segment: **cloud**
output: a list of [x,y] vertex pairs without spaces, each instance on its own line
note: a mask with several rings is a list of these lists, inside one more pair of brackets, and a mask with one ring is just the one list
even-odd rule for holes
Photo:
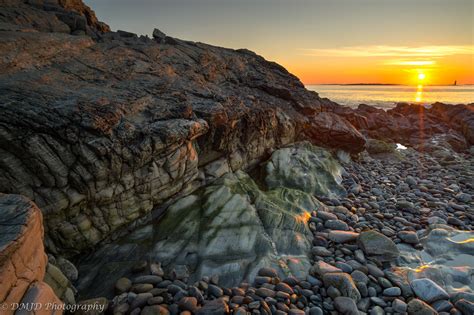
[[432,66],[436,64],[436,60],[402,60],[397,59],[393,60],[388,60],[382,63],[385,65],[405,66]]
[[304,55],[309,56],[320,56],[343,57],[392,57],[407,58],[411,57],[428,58],[436,58],[455,55],[470,55],[474,54],[474,45],[440,45],[412,47],[406,46],[371,45],[373,46],[356,46],[344,47],[333,49],[304,49]]

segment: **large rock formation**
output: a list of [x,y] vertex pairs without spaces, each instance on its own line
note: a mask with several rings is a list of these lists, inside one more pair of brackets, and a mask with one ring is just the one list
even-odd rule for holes
[[1,310],[1,314],[13,314],[15,310],[15,303],[32,303],[40,301],[47,301],[51,303],[62,304],[51,288],[43,281],[47,264],[47,260],[43,244],[43,224],[41,211],[32,202],[21,196],[0,194],[0,277],[1,281],[0,290],[0,305],[6,307]]
[[[181,199],[169,207],[164,217],[157,222],[140,229],[114,243],[106,245],[90,256],[80,262],[79,269],[85,276],[80,279],[78,289],[90,297],[104,292],[113,287],[114,282],[140,261],[160,261],[168,270],[177,265],[186,265],[194,280],[198,280],[205,276],[216,274],[220,276],[220,283],[226,285],[238,285],[243,279],[252,280],[260,267],[271,267],[276,269],[282,278],[289,274],[304,278],[310,266],[308,254],[311,240],[307,222],[311,211],[329,210],[313,196],[313,190],[306,192],[308,184],[304,182],[282,182],[278,187],[270,185],[269,190],[262,190],[249,175],[241,171],[225,175],[203,189]],[[274,157],[298,150],[302,156],[311,156],[318,169],[312,176],[312,184],[321,189],[319,195],[326,197],[333,193],[328,187],[335,188],[334,177],[338,175],[337,164],[325,150],[306,144],[290,148],[284,148],[274,152]],[[292,167],[301,169],[307,166],[307,160],[295,159]]]
[[[334,146],[332,135],[345,141],[344,149],[356,153],[363,149],[364,139],[345,119],[333,117],[330,124],[312,121],[324,108],[338,106],[306,90],[301,82],[282,67],[246,50],[232,50],[172,38],[155,30],[155,40],[125,32],[108,32],[108,27],[97,21],[92,11],[79,1],[11,1],[0,2],[0,72],[0,192],[24,194],[37,203],[44,213],[47,247],[50,252],[73,255],[91,247],[126,227],[150,219],[152,209],[158,209],[171,200],[189,193],[206,182],[199,170],[213,161],[221,161],[232,170],[245,169],[261,161],[275,148],[300,139],[307,139],[324,146]],[[354,140],[356,145],[346,145]]]

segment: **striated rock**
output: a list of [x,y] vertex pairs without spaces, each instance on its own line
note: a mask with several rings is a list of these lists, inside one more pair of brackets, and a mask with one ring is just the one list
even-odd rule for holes
[[366,255],[373,257],[381,261],[390,261],[396,259],[399,255],[399,251],[397,247],[393,241],[384,235],[376,231],[371,230],[371,231],[362,232],[359,236],[358,241],[359,245]]
[[325,197],[340,196],[345,194],[344,188],[340,185],[342,178],[342,168],[338,162],[333,158],[329,152],[323,149],[304,142],[296,145],[278,150],[274,152],[265,167],[266,173],[265,181],[269,189],[280,187],[286,187],[300,190],[318,196]]

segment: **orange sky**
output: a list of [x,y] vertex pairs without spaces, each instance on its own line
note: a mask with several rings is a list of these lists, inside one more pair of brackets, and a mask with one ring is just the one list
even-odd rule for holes
[[430,46],[408,47],[382,46],[348,47],[326,50],[305,50],[298,57],[282,56],[280,62],[291,72],[295,74],[306,84],[317,83],[327,84],[332,83],[385,83],[415,85],[421,83],[417,76],[421,73],[426,74],[422,84],[438,85],[451,84],[456,80],[459,84],[474,84],[474,46],[469,45],[461,46]]

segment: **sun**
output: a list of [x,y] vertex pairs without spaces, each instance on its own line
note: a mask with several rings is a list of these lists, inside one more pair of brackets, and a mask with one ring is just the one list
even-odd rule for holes
[[420,80],[424,80],[426,77],[427,76],[423,73],[419,73],[418,75],[418,79]]

